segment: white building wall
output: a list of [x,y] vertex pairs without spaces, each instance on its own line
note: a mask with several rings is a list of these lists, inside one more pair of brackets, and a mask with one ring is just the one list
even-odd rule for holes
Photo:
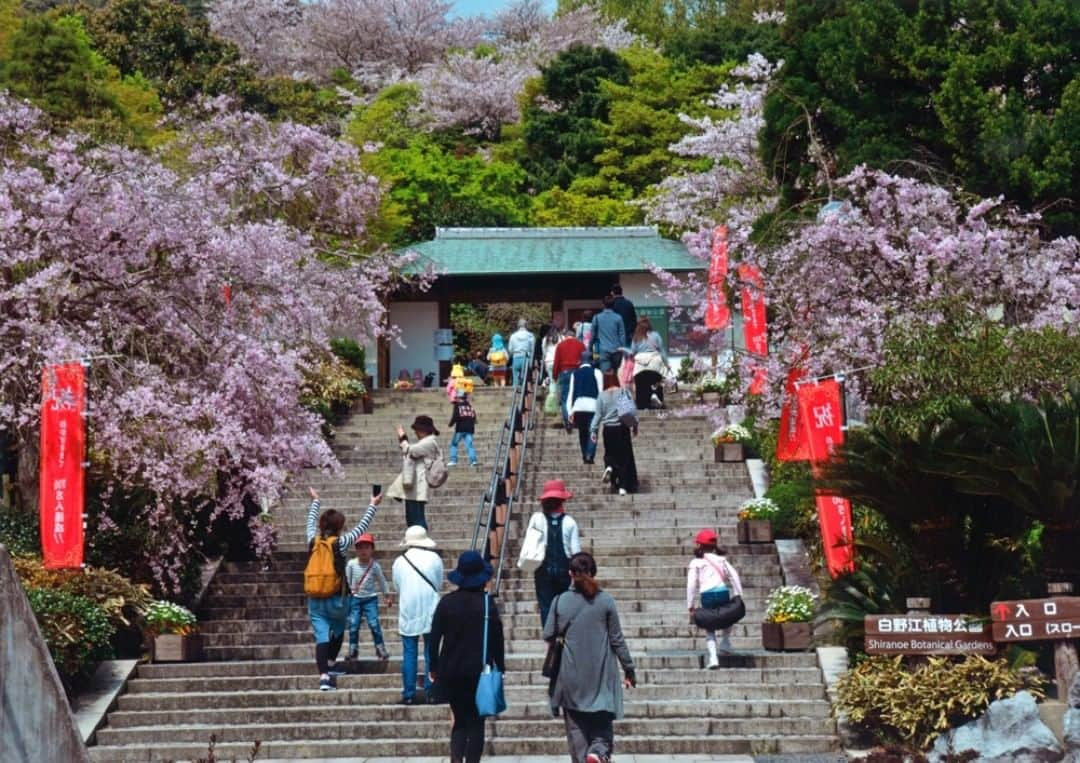
[[397,380],[400,369],[406,369],[411,377],[415,369],[420,368],[423,375],[433,372],[438,373],[438,365],[435,357],[434,332],[438,327],[438,302],[393,302],[389,308],[389,319],[391,324],[399,327],[402,346],[395,341],[390,342],[390,363],[389,373],[391,384]]

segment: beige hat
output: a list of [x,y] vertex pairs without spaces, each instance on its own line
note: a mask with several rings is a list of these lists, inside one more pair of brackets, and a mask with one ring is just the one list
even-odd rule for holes
[[436,548],[436,542],[430,539],[425,528],[419,525],[409,526],[406,532],[404,540],[399,545],[403,547],[411,547]]

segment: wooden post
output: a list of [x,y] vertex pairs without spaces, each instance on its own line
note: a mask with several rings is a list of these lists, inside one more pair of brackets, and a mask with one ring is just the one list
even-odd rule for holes
[[930,614],[931,604],[931,599],[923,597],[907,597],[906,604],[908,610],[907,614],[917,616]]
[[[1067,701],[1070,687],[1080,667],[1075,641],[1069,640],[1056,640],[1054,644],[1054,657],[1055,675],[1058,697],[1059,701]],[[1051,597],[1068,596],[1073,595],[1073,584],[1068,582],[1048,583],[1048,592]]]

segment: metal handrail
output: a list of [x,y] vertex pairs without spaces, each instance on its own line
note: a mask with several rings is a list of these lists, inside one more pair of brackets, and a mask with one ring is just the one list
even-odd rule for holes
[[[506,553],[507,540],[505,528],[509,526],[512,514],[512,507],[520,492],[524,474],[524,462],[531,422],[526,417],[526,407],[527,395],[534,394],[537,372],[534,362],[535,344],[529,350],[526,360],[526,374],[522,385],[514,384],[514,391],[498,442],[490,480],[478,507],[471,544],[473,550],[483,553],[490,542],[491,532],[498,527],[496,513],[499,482],[511,476],[515,476],[514,489],[507,497],[503,536],[495,569],[495,578],[491,591],[493,595],[498,595]],[[515,426],[520,414],[523,430],[516,474],[507,474],[511,452],[514,448]]]

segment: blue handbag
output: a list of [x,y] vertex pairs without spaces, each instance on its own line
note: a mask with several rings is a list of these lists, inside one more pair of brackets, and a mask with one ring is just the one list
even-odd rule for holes
[[507,709],[503,686],[503,673],[488,662],[489,602],[489,595],[485,593],[484,610],[483,667],[483,671],[479,678],[475,698],[478,714],[483,718],[496,716]]

